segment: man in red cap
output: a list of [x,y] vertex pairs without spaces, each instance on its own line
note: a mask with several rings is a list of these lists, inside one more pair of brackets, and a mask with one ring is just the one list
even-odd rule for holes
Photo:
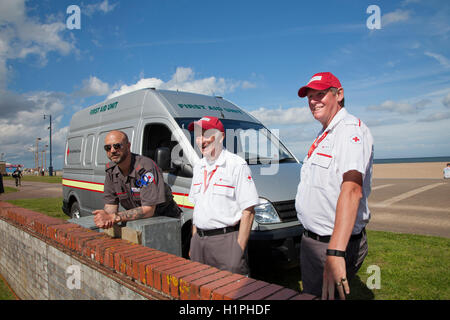
[[247,255],[246,249],[254,216],[254,206],[259,204],[259,197],[248,166],[245,160],[223,148],[224,132],[224,126],[218,118],[206,116],[188,126],[189,131],[194,131],[196,143],[204,157],[194,166],[192,183],[188,198],[194,204],[193,221],[193,233],[190,249],[190,258],[194,261],[210,265],[222,270],[227,270],[235,273],[248,274]]
[[350,294],[349,281],[358,271],[368,251],[365,227],[371,217],[367,199],[371,190],[371,184],[373,153],[373,138],[367,126],[359,119],[348,113],[344,107],[344,91],[339,80],[331,72],[322,72],[314,75],[306,85],[300,88],[298,94],[301,98],[307,97],[310,109],[314,118],[322,124],[322,128],[305,157],[301,171],[301,180],[298,187],[296,199],[297,216],[305,229],[302,239],[300,256],[303,291],[327,299],[334,299],[336,289],[341,299],[345,299],[345,294]]

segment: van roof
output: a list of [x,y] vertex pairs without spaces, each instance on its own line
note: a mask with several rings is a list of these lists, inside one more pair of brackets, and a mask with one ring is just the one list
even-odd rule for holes
[[94,127],[106,122],[115,122],[145,116],[145,117],[170,115],[175,118],[200,118],[207,115],[217,117],[220,119],[226,119],[255,122],[260,123],[257,119],[234,104],[221,97],[186,92],[154,89],[155,88],[144,88],[115,97],[93,105],[77,112],[73,115],[70,126],[72,130],[81,130],[85,128]]

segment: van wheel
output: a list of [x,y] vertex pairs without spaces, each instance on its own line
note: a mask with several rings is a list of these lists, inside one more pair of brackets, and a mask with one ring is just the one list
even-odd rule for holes
[[70,214],[71,218],[75,219],[79,219],[81,217],[80,213],[80,209],[79,205],[77,201],[76,201],[72,203],[70,210]]

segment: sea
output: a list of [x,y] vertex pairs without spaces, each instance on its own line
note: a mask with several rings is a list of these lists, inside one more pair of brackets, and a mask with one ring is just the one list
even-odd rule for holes
[[375,164],[394,163],[406,163],[427,162],[449,162],[450,164],[450,156],[442,156],[438,157],[428,157],[408,158],[399,158],[379,159],[374,159],[373,163]]

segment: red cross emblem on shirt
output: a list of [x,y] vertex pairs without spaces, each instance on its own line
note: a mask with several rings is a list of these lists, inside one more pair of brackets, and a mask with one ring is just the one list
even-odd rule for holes
[[356,142],[358,142],[360,139],[356,136],[353,138],[351,139],[354,140]]

